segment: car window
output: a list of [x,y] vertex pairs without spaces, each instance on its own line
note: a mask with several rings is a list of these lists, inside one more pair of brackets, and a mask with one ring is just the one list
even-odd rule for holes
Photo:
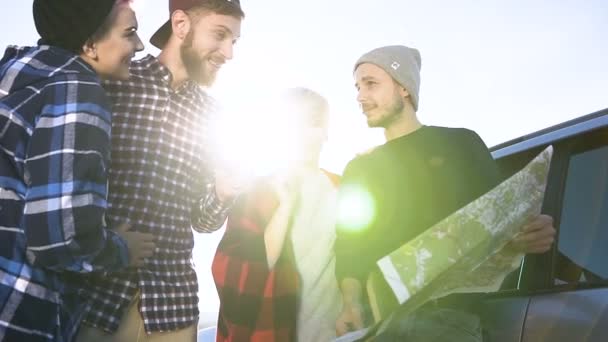
[[569,160],[567,174],[565,181],[558,240],[558,249],[554,269],[554,284],[587,283],[601,282],[608,279],[608,146],[602,146],[572,154]]

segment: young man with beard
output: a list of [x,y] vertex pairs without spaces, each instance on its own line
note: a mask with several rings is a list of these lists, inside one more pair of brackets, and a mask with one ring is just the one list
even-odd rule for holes
[[[393,251],[433,225],[494,187],[501,179],[498,168],[484,143],[476,133],[467,129],[426,126],[420,123],[416,115],[418,107],[421,59],[418,50],[403,46],[385,46],[366,53],[356,62],[354,73],[358,95],[357,99],[367,119],[368,127],[383,127],[387,142],[368,153],[357,157],[348,164],[344,172],[340,188],[339,201],[345,200],[354,187],[367,196],[375,206],[375,214],[369,222],[358,222],[363,225],[354,231],[346,221],[340,219],[337,226],[336,250],[336,273],[342,291],[344,306],[336,324],[337,335],[341,335],[350,330],[364,328],[366,299],[362,288],[377,260]],[[407,317],[402,317],[382,335],[376,337],[374,341],[478,341],[482,339],[479,317],[471,311],[476,301],[477,295],[453,294],[428,304]],[[505,252],[542,253],[549,250],[554,238],[555,231],[550,217],[541,215],[522,227],[522,233],[506,246]]]
[[215,113],[214,101],[202,88],[212,85],[219,67],[233,57],[233,45],[240,36],[240,25],[244,15],[238,0],[170,0],[170,19],[151,37],[151,43],[162,50],[158,57],[148,56],[132,63],[129,81],[105,83],[106,88],[114,105],[112,157],[109,181],[109,220],[113,222],[129,222],[133,230],[155,235],[156,250],[143,266],[88,279],[83,292],[91,301],[78,340],[83,341],[134,341],[143,339],[152,341],[195,341],[198,317],[197,278],[191,259],[194,242],[192,228],[199,232],[212,232],[223,224],[235,193],[235,185],[221,174],[215,174],[209,151],[209,122]]

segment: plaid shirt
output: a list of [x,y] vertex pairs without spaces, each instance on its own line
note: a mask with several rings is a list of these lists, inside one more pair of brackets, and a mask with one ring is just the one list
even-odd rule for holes
[[114,233],[105,229],[104,214],[106,207],[107,183],[107,169],[110,139],[110,120],[109,103],[94,71],[76,55],[55,47],[42,46],[25,48],[9,47],[0,64],[0,312],[0,340],[15,341],[71,341],[81,317],[83,308],[71,284],[72,274],[121,268],[128,264],[128,256],[125,242]]
[[298,294],[300,287],[300,280],[294,260],[291,239],[286,239],[281,255],[273,268],[269,269],[267,264],[264,231],[279,203],[275,195],[262,185],[249,194],[241,197],[237,202],[228,219],[226,231],[219,245],[212,264],[212,271],[221,303],[218,320],[217,342],[234,342],[247,341],[254,342],[295,341],[298,301]]
[[131,78],[127,81],[116,81],[104,84],[113,104],[112,143],[112,163],[110,168],[109,221],[115,223],[130,222],[134,231],[155,234],[156,249],[154,255],[147,259],[143,267],[91,278],[85,291],[92,302],[84,322],[110,332],[116,331],[123,313],[138,292],[141,297],[140,309],[147,333],[178,330],[197,323],[198,317],[197,279],[191,258],[194,243],[192,228],[200,232],[211,232],[221,227],[227,215],[228,204],[220,202],[216,196],[210,158],[208,137],[210,120],[215,110],[213,100],[194,82],[188,81],[176,90],[171,88],[171,72],[154,57],[148,56],[131,64]]

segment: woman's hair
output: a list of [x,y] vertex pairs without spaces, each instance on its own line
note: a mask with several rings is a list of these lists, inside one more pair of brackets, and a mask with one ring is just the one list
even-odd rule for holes
[[327,127],[329,118],[329,103],[323,96],[316,92],[307,88],[301,87],[297,87],[293,88],[289,88],[284,94],[284,99],[292,106],[298,109],[294,112],[305,117],[299,118],[303,121],[311,123],[312,126],[319,127]]
[[116,1],[112,9],[108,15],[97,30],[88,38],[86,44],[92,44],[101,40],[111,31],[113,25],[117,19],[119,11],[120,5],[130,5],[136,0],[116,0]]

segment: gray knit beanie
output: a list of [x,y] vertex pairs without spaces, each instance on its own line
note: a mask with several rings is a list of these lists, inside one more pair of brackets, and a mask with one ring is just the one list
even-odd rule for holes
[[415,110],[418,110],[420,79],[421,59],[420,52],[416,49],[398,45],[393,45],[377,48],[366,53],[359,58],[354,67],[355,71],[360,64],[367,63],[371,63],[376,65],[384,70],[396,81],[407,90],[410,96],[412,104]]

